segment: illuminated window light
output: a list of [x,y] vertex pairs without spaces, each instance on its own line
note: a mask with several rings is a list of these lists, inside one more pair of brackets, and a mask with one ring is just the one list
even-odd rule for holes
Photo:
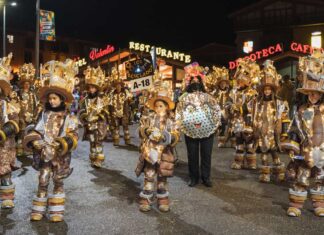
[[321,48],[322,46],[322,39],[321,32],[317,31],[319,32],[313,32],[311,38],[311,46],[314,48]]
[[253,50],[253,41],[245,41],[243,44],[243,52],[247,54],[252,52]]

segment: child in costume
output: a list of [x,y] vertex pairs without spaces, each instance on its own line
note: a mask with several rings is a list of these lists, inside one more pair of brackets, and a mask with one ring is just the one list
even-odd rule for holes
[[221,148],[225,147],[227,141],[231,139],[231,143],[235,143],[235,137],[232,137],[230,123],[231,116],[229,112],[229,109],[232,104],[232,100],[230,96],[230,87],[229,74],[228,70],[224,67],[221,68],[213,66],[213,71],[206,76],[206,86],[207,88],[209,83],[212,88],[213,86],[211,94],[216,100],[221,109],[221,124],[219,132],[217,137],[218,141],[218,147]]
[[9,209],[14,207],[14,202],[15,186],[12,181],[11,175],[13,171],[17,169],[15,165],[16,159],[16,154],[15,137],[19,131],[19,119],[18,115],[19,113],[19,109],[9,103],[7,98],[12,91],[10,84],[11,72],[11,68],[10,64],[12,57],[11,53],[6,57],[2,58],[0,61],[0,87],[1,91],[0,102],[0,198],[1,208],[5,209]]
[[[287,211],[288,216],[297,217],[301,215],[301,210],[307,198],[308,190],[312,201],[315,215],[322,217],[324,216],[324,105],[323,101],[324,85],[323,71],[324,55],[320,50],[315,50],[311,56],[303,57],[299,59],[299,68],[302,74],[303,81],[302,88],[297,89],[297,91],[306,95],[308,99],[307,103],[299,107],[298,112],[294,115],[294,119],[289,129],[289,141],[282,143],[282,148],[289,151],[291,160],[287,167],[286,177],[293,182],[289,190],[289,207]],[[314,175],[314,181],[311,186],[310,179]]]
[[[281,140],[285,139],[287,135],[287,127],[290,122],[288,118],[289,110],[287,102],[282,101],[279,97],[276,96],[276,92],[279,86],[280,76],[273,65],[273,61],[268,60],[264,63],[264,67],[261,72],[261,78],[258,97],[251,101],[252,118],[253,128],[256,144],[260,150],[261,154],[261,161],[259,181],[264,182],[270,182],[270,175],[272,174],[276,181],[283,181],[285,178],[285,168],[284,163],[280,161],[279,153]],[[269,164],[268,156],[272,156],[272,165]]]
[[37,107],[38,103],[35,92],[32,91],[32,87],[34,83],[35,75],[35,68],[30,62],[29,64],[25,64],[21,67],[20,67],[18,72],[20,88],[19,92],[19,96],[20,112],[19,117],[20,131],[17,142],[17,156],[29,155],[29,153],[24,152],[22,141],[23,140],[26,127],[35,123],[35,119],[38,111]]
[[244,167],[244,163],[246,160],[246,168],[251,169],[257,169],[256,158],[256,151],[255,140],[253,135],[252,122],[251,110],[248,105],[250,101],[254,99],[257,94],[256,90],[252,88],[252,81],[260,76],[260,69],[258,65],[254,62],[252,62],[248,59],[242,59],[238,61],[239,64],[235,73],[234,78],[236,81],[236,85],[231,92],[231,97],[233,101],[233,104],[231,108],[231,113],[233,117],[232,121],[233,131],[236,137],[236,152],[234,161],[231,166],[232,169],[241,169]]
[[149,99],[147,104],[148,108],[154,111],[142,117],[140,121],[139,133],[142,140],[139,162],[135,172],[138,176],[144,171],[144,186],[142,191],[140,194],[140,211],[145,212],[151,210],[151,205],[154,197],[155,181],[155,177],[157,177],[157,190],[156,194],[158,206],[158,209],[163,212],[167,212],[170,208],[169,203],[169,194],[167,186],[167,177],[171,177],[173,174],[175,158],[173,154],[173,148],[177,143],[179,139],[179,131],[175,121],[170,115],[170,112],[175,106],[174,102],[170,99],[171,93],[168,88],[167,84],[163,84],[159,83],[162,87],[155,87],[156,91],[155,95]]
[[107,134],[108,110],[106,99],[99,94],[104,81],[105,77],[103,70],[99,67],[95,69],[88,66],[87,70],[84,71],[85,77],[85,81],[88,91],[87,95],[81,102],[80,116],[80,120],[85,128],[84,136],[83,140],[88,140],[90,143],[90,157],[91,165],[95,167],[100,168],[105,158],[103,151],[103,141]]
[[114,67],[110,79],[112,84],[114,88],[110,95],[109,103],[110,111],[112,128],[114,133],[113,136],[113,142],[114,146],[119,145],[120,139],[120,126],[124,127],[123,128],[125,145],[131,144],[130,139],[129,127],[130,107],[130,102],[132,98],[132,94],[126,88],[124,83],[122,79],[120,79],[118,73]]
[[[41,112],[34,128],[28,132],[24,139],[23,144],[26,149],[34,151],[34,168],[39,171],[39,180],[37,193],[33,200],[33,204],[31,216],[31,221],[38,221],[42,219],[48,209],[49,218],[51,222],[59,222],[63,221],[65,199],[65,195],[62,181],[72,173],[70,166],[71,158],[71,152],[77,147],[78,135],[78,121],[76,117],[70,114],[67,107],[73,100],[73,93],[75,76],[78,72],[78,68],[74,62],[68,59],[65,63],[56,61],[51,61],[46,63],[42,70],[42,86],[39,91],[39,95],[40,99],[43,104],[43,111]],[[54,186],[52,194],[48,194],[48,187],[52,178]]]

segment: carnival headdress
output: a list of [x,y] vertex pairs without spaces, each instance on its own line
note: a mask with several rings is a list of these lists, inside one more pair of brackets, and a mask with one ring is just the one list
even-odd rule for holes
[[18,75],[19,79],[19,83],[22,84],[25,82],[30,82],[28,83],[32,84],[34,83],[35,75],[35,69],[32,63],[27,64],[26,62],[24,65],[19,68]]
[[155,71],[154,75],[153,76],[153,86],[150,90],[150,93],[151,97],[147,102],[147,106],[152,110],[154,110],[154,105],[156,101],[161,100],[167,103],[169,107],[169,109],[173,110],[175,108],[175,104],[172,100],[173,96],[173,92],[169,82],[168,81],[164,81],[163,82],[162,77],[158,71]]
[[12,53],[11,53],[6,57],[4,57],[0,59],[0,87],[3,92],[5,96],[8,96],[12,90],[10,83],[11,77],[11,73],[12,69],[10,65],[12,58]]
[[204,83],[205,81],[205,76],[207,72],[205,69],[196,62],[193,63],[188,65],[184,67],[185,75],[185,77],[183,81],[183,89],[185,89],[190,83],[191,77],[193,77],[200,76],[202,79]]
[[87,85],[91,85],[95,86],[99,89],[101,89],[103,86],[105,82],[105,74],[103,70],[99,67],[95,68],[88,66],[86,70],[84,71],[85,79],[85,84]]
[[279,83],[281,79],[281,75],[277,73],[277,71],[273,64],[273,61],[271,60],[266,60],[263,64],[264,67],[263,68],[260,75],[261,75],[261,83],[259,88],[262,89],[266,86],[269,86],[276,90],[279,88]]
[[297,89],[298,92],[306,94],[309,92],[314,91],[324,93],[324,53],[319,49],[314,49],[312,54],[310,56],[302,57],[299,58],[299,70],[301,71],[302,77],[302,88]]
[[47,98],[50,93],[56,93],[64,97],[67,103],[71,103],[73,100],[73,91],[75,84],[75,77],[78,73],[78,66],[72,59],[68,59],[64,62],[54,61],[49,61],[42,67],[41,72],[41,87],[39,90],[39,95],[42,102],[46,102]]
[[249,86],[254,83],[255,85],[260,79],[260,69],[259,65],[255,62],[254,62],[247,58],[243,58],[245,59],[239,59],[238,62],[238,66],[234,75],[234,79],[243,81],[247,86]]

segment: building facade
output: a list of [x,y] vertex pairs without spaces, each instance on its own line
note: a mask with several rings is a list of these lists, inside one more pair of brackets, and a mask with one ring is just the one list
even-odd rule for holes
[[[294,78],[297,76],[298,57],[311,53],[312,49],[317,47],[322,48],[323,46],[322,40],[324,33],[324,2],[320,0],[262,0],[258,2],[233,13],[230,15],[236,35],[236,50],[237,58],[248,57],[256,61],[261,64],[264,60],[269,59],[273,60],[276,67],[281,75],[289,75]],[[228,62],[229,69],[236,69],[236,59]]]

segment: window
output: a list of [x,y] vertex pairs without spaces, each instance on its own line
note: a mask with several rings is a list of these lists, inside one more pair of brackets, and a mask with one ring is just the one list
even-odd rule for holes
[[25,51],[24,56],[24,62],[27,63],[31,63],[32,61],[32,52],[30,51]]
[[183,69],[176,68],[176,80],[178,81],[182,81],[184,79],[185,75],[185,73]]
[[159,68],[159,72],[161,73],[162,77],[162,79],[172,79],[173,75],[172,70],[172,66],[166,65],[160,65]]
[[311,36],[311,46],[314,48],[320,48],[322,47],[322,43],[321,32],[319,31],[315,32],[313,32]]
[[61,45],[61,52],[65,53],[69,53],[69,47],[67,43],[66,42],[62,42]]
[[32,49],[35,47],[35,41],[31,38],[27,38],[25,42],[25,48]]

